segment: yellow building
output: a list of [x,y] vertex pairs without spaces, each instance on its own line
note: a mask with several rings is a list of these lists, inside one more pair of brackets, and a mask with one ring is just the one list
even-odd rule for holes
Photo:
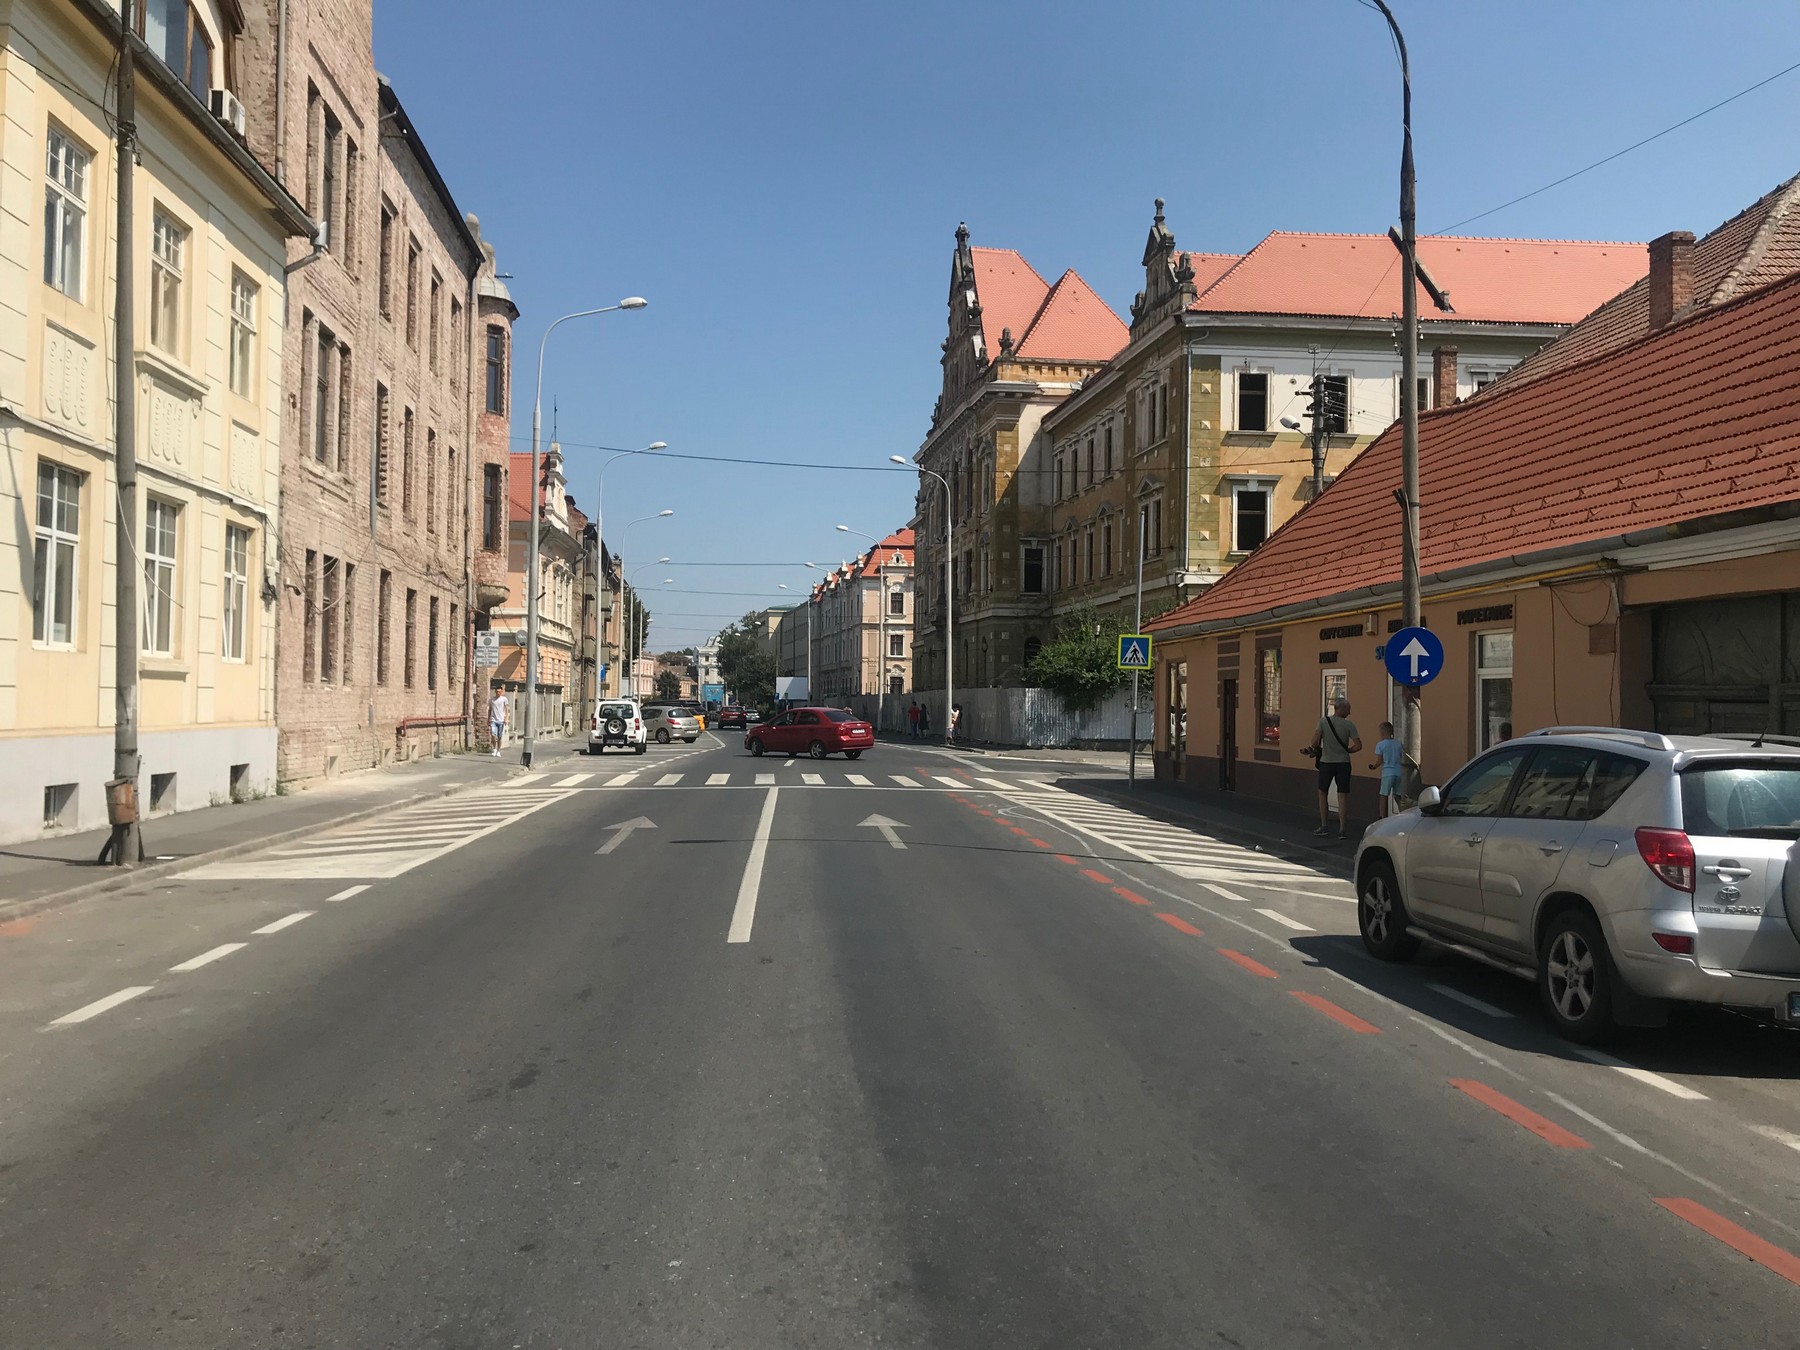
[[[273,607],[286,239],[312,233],[311,220],[246,151],[232,124],[242,111],[229,91],[237,9],[223,0],[140,5],[136,91],[139,149],[134,178],[135,361],[128,387],[136,405],[136,535],[129,560],[140,582],[140,803],[151,815],[272,789],[275,771]],[[116,178],[108,83],[122,36],[117,0],[21,0],[0,10],[0,162],[10,207],[0,225],[0,367],[7,392],[0,418],[6,453],[0,480],[0,622],[0,738],[7,770],[0,788],[0,840],[105,824],[104,782],[112,776],[117,482],[113,440]]]

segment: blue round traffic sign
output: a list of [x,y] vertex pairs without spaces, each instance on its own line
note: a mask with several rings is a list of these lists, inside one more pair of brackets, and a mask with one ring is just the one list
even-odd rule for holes
[[1407,627],[1393,634],[1387,640],[1383,654],[1384,664],[1396,683],[1407,686],[1421,686],[1433,681],[1442,670],[1444,655],[1443,644],[1435,634],[1423,627]]

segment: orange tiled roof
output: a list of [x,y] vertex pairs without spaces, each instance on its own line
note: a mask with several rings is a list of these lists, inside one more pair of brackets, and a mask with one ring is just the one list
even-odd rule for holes
[[1108,360],[1127,344],[1130,334],[1125,324],[1078,273],[1071,269],[1065,272],[1045,298],[1026,330],[1013,329],[1016,354],[1025,358],[1095,361]]
[[[1711,514],[1800,499],[1800,424],[1792,417],[1794,390],[1800,387],[1800,274],[1721,307],[1706,309],[1615,352],[1420,417],[1422,563],[1427,576],[1569,545],[1595,544],[1635,530],[1668,526]],[[1400,486],[1400,429],[1396,424],[1354,461],[1333,485],[1207,592],[1150,624],[1154,630],[1255,616],[1310,600],[1344,599],[1400,582],[1399,520],[1393,492]]]
[[878,577],[882,564],[892,565],[891,559],[896,552],[904,554],[908,565],[913,561],[914,531],[910,528],[902,528],[884,538],[878,546],[863,555],[860,560],[861,564],[857,574],[862,577]]
[[[531,470],[531,456],[529,452],[510,452],[508,478],[509,519],[513,521],[529,520],[531,506],[530,490]],[[540,456],[540,470],[543,461]]]
[[1241,261],[1244,255],[1234,254],[1200,253],[1188,251],[1177,251],[1186,257],[1194,273],[1194,284],[1198,293],[1203,293]]
[[[1421,285],[1417,299],[1422,320],[1443,318],[1471,322],[1572,324],[1647,272],[1647,256],[1642,244],[1436,236],[1418,240],[1419,262],[1449,298],[1455,315],[1441,313]],[[1402,307],[1399,252],[1385,235],[1327,234],[1274,231],[1196,297],[1189,311],[1383,318],[1398,314]]]
[[[1691,257],[1694,308],[1714,306],[1800,270],[1800,175],[1784,183],[1695,243]],[[1568,332],[1515,367],[1500,384],[1521,382],[1618,348],[1646,335],[1649,328],[1648,278],[1642,277],[1602,304]]]
[[972,247],[970,253],[974,267],[977,297],[981,305],[984,346],[988,359],[998,354],[1002,330],[1010,328],[1016,341],[1026,330],[1049,294],[1050,286],[1015,249]]

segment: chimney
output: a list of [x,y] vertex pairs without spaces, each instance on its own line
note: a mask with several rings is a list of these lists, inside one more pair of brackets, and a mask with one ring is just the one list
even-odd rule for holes
[[1654,332],[1664,327],[1691,304],[1693,297],[1692,253],[1696,237],[1689,231],[1671,231],[1649,243],[1649,331]]
[[1458,374],[1458,347],[1442,345],[1433,349],[1432,404],[1433,408],[1443,408],[1453,405],[1457,400]]

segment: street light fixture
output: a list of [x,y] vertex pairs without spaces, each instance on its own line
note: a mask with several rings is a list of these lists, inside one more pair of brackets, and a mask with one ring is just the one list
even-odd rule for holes
[[563,322],[613,311],[643,309],[648,302],[642,297],[630,296],[612,305],[567,314],[553,321],[543,332],[538,357],[531,432],[530,525],[524,594],[527,607],[527,659],[524,732],[521,761],[526,768],[531,767],[535,745],[539,646],[538,593],[539,535],[541,523],[541,491],[539,485],[539,468],[541,423],[541,391],[545,351],[550,334]]
[[[901,455],[896,454],[889,457],[891,462],[916,469],[920,473],[935,478],[944,490],[945,520],[945,543],[944,578],[946,617],[945,675],[946,700],[943,720],[945,745],[954,744],[953,714],[954,710],[954,580],[952,498],[950,484],[945,476]],[[916,607],[916,586],[915,582],[915,611]]]

